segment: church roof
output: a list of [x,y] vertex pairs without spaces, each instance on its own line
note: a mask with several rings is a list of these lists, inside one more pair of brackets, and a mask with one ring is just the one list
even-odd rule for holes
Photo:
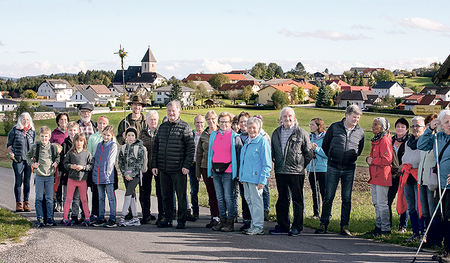
[[141,61],[142,62],[151,62],[155,63],[157,62],[151,50],[150,51],[150,47],[148,47],[148,49],[146,53]]

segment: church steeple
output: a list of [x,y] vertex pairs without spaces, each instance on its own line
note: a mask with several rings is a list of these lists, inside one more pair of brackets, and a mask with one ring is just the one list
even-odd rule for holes
[[156,73],[156,62],[157,62],[150,48],[150,46],[148,46],[148,49],[146,53],[141,61],[141,74],[144,73]]

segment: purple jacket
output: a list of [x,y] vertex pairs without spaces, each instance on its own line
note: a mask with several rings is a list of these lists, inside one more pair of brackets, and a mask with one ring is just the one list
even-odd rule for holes
[[57,143],[61,145],[63,145],[62,144],[67,136],[68,136],[68,132],[67,131],[64,133],[57,127],[51,134],[50,143]]

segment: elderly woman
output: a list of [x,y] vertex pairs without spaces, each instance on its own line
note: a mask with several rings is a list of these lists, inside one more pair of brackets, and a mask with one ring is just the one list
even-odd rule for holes
[[270,174],[272,162],[271,159],[271,148],[268,140],[266,140],[261,132],[262,121],[256,117],[250,117],[247,122],[247,131],[249,136],[241,150],[240,159],[240,164],[239,179],[244,187],[245,198],[248,204],[252,220],[250,229],[243,230],[245,234],[252,235],[263,235],[264,214],[263,189],[267,185]]
[[[14,189],[16,204],[16,212],[30,212],[31,210],[28,203],[30,187],[31,167],[26,163],[25,157],[27,153],[31,148],[35,141],[35,137],[36,135],[34,125],[30,115],[28,112],[24,112],[19,116],[17,124],[11,130],[8,135],[7,149],[10,156],[13,161],[12,165],[15,176],[15,182]],[[21,198],[21,187],[23,183],[23,198],[24,204],[22,207]]]
[[313,118],[309,124],[310,130],[310,139],[312,148],[314,152],[314,157],[308,165],[306,169],[309,176],[309,180],[312,192],[313,202],[313,207],[314,213],[311,218],[315,219],[319,219],[320,215],[319,209],[320,205],[319,192],[322,199],[323,200],[325,193],[326,175],[328,158],[324,152],[322,148],[323,138],[326,134],[325,127],[323,120],[319,118]]
[[196,160],[196,176],[199,181],[202,177],[205,184],[208,195],[208,201],[210,209],[211,219],[210,223],[206,225],[207,228],[211,228],[219,224],[219,212],[218,203],[214,186],[213,178],[208,177],[207,166],[208,168],[208,157],[209,143],[210,135],[218,130],[217,123],[217,115],[214,110],[211,110],[206,113],[205,118],[206,122],[208,126],[201,134],[198,143],[197,147]]
[[242,145],[240,139],[236,139],[237,135],[231,128],[233,116],[227,112],[223,112],[218,115],[219,123],[219,130],[212,132],[209,139],[208,156],[208,161],[207,166],[208,176],[213,178],[218,203],[220,220],[218,224],[211,228],[215,231],[231,232],[234,231],[234,220],[236,212],[235,205],[236,200],[235,195],[235,178],[237,177],[238,163],[237,153]]
[[[450,143],[450,110],[442,110],[437,119],[431,121],[429,126],[426,130],[422,137],[419,138],[418,147],[421,150],[428,151],[433,149],[433,153],[436,153],[436,147],[439,155],[434,157],[439,164],[439,177],[441,190],[446,188],[442,201],[444,217],[442,224],[442,229],[444,240],[444,251],[436,255],[431,259],[442,262],[450,262],[450,192],[447,190],[450,189],[450,182],[449,178],[450,170],[450,147],[448,147]],[[435,135],[433,134],[437,128],[439,124],[444,131],[437,132],[436,134],[437,146],[435,143]]]
[[379,117],[374,119],[372,126],[372,131],[374,135],[371,141],[372,148],[369,157],[366,158],[366,161],[369,166],[370,179],[367,183],[372,184],[372,201],[375,208],[376,216],[376,224],[375,229],[367,233],[375,236],[382,235],[391,234],[391,229],[388,205],[388,192],[389,188],[392,184],[391,166],[393,155],[392,140],[390,136],[389,129],[390,125],[387,119],[383,117]]

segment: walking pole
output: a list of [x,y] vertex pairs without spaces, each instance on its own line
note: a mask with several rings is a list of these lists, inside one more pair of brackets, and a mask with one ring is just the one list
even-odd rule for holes
[[[424,235],[425,236],[426,236],[428,232],[430,227],[431,227],[433,220],[440,206],[442,210],[442,200],[444,196],[447,189],[448,184],[447,183],[446,187],[442,193],[442,195],[441,195],[438,203],[429,224]],[[413,263],[416,261],[416,258],[422,246],[425,239],[426,238],[422,238],[422,240],[416,253],[412,262]]]
[[[438,148],[437,133],[435,133],[435,143],[436,147],[435,148],[435,152],[437,159],[436,166],[437,168],[438,182],[439,196],[441,196],[441,185],[439,175],[440,177],[440,168],[439,161]],[[441,214],[442,220],[443,218],[443,208],[440,204]]]
[[313,165],[314,179],[314,183],[316,195],[316,199],[318,203],[317,202],[318,208],[319,216],[321,215],[321,211],[320,200],[318,189],[318,184],[316,175],[314,159],[313,158],[312,167]]

